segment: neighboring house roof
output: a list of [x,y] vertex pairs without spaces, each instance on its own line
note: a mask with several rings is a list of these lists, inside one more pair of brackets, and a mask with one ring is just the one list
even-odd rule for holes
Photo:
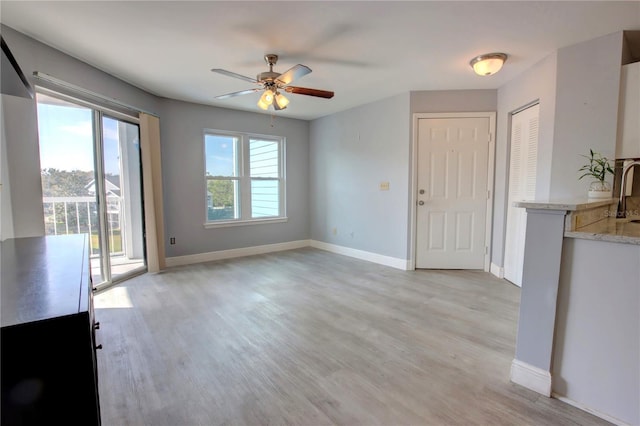
[[[111,195],[120,196],[121,192],[120,193],[119,180],[119,176],[105,176],[105,187],[107,195]],[[95,194],[95,180],[91,180],[85,187],[90,194]]]

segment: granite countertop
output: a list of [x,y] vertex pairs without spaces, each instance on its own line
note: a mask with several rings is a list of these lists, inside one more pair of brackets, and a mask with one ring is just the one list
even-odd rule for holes
[[555,200],[545,200],[523,201],[514,202],[515,207],[535,209],[545,210],[576,211],[585,210],[617,203],[617,200],[612,198],[608,199],[591,199],[583,198],[581,199]]
[[607,218],[583,227],[576,231],[567,231],[563,234],[566,237],[604,241],[640,245],[640,222],[630,221],[633,219],[623,219]]

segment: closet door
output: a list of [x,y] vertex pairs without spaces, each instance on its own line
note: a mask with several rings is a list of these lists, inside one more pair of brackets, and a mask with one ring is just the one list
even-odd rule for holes
[[537,104],[512,115],[511,119],[509,185],[505,250],[504,272],[505,278],[518,286],[522,286],[522,273],[523,267],[526,224],[526,209],[512,207],[515,201],[530,201],[535,199],[538,137],[539,105]]

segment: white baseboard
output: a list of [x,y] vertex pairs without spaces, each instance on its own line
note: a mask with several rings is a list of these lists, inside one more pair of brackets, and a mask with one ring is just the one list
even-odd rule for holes
[[410,270],[410,261],[406,259],[402,259],[378,254],[324,242],[315,240],[311,240],[310,243],[311,247],[320,249],[334,253],[343,255],[371,262],[403,270]]
[[539,393],[550,398],[552,381],[550,372],[546,371],[522,361],[514,359],[511,366],[511,381],[515,383]]
[[301,248],[310,246],[310,240],[300,240],[296,241],[242,248],[225,250],[181,256],[170,257],[166,258],[166,267],[172,267],[200,263],[218,260],[241,257]]
[[573,406],[596,416],[616,425],[621,426],[629,426],[629,424],[616,418],[611,416],[588,407],[578,402],[561,395],[559,395],[554,392],[550,395],[554,398]]
[[490,273],[499,278],[502,279],[504,278],[504,268],[497,265],[493,263],[491,263],[490,268]]
[[403,270],[409,270],[410,261],[405,259],[401,259],[346,247],[313,240],[299,240],[290,242],[225,250],[181,256],[170,257],[166,258],[166,266],[171,267],[187,265],[226,259],[295,249],[309,246],[320,249],[339,254],[344,255]]

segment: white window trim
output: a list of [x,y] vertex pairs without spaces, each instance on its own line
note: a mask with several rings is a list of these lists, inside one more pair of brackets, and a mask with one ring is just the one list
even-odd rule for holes
[[[203,226],[207,229],[250,225],[287,222],[288,218],[286,214],[286,138],[282,136],[258,134],[245,132],[237,132],[214,129],[204,129],[202,141],[204,170],[204,195],[203,200],[204,204],[205,220]],[[206,135],[214,135],[234,137],[238,139],[238,159],[239,163],[238,176],[233,178],[238,180],[240,196],[239,204],[240,214],[239,219],[211,221],[207,220],[208,216],[207,195],[207,183],[208,179],[206,175]],[[280,216],[251,218],[251,185],[252,179],[249,175],[249,143],[251,139],[261,139],[279,143],[279,175],[279,206]],[[265,179],[253,178],[253,180],[277,180],[275,179]]]

